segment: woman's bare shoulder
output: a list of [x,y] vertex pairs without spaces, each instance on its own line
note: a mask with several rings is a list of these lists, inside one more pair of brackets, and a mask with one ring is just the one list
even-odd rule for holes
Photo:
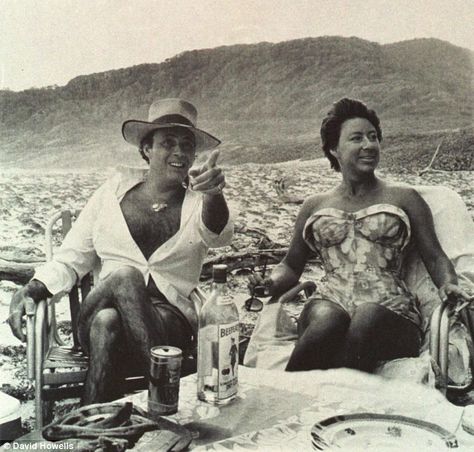
[[334,195],[334,190],[331,190],[321,193],[314,194],[306,198],[303,203],[301,210],[308,214],[308,216],[314,212],[330,198]]
[[385,182],[385,190],[388,195],[400,199],[410,199],[414,197],[416,198],[420,196],[417,191],[414,187],[408,184],[401,183]]
[[413,208],[420,207],[425,204],[423,198],[413,186],[407,184],[393,183],[386,183],[386,189],[388,197],[393,201],[392,203],[406,210],[410,210]]
[[306,205],[310,207],[316,208],[323,203],[329,199],[333,196],[334,196],[334,190],[330,190],[325,192],[321,193],[314,194],[305,199],[303,205]]

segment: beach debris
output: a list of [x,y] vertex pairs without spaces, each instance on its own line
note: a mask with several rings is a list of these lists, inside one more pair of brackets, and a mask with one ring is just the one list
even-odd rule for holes
[[[89,405],[76,409],[49,425],[42,430],[43,438],[49,441],[60,441],[74,444],[74,450],[99,452],[103,451],[120,452],[133,447],[145,432],[157,430],[163,430],[163,434],[158,437],[167,440],[158,444],[156,450],[177,450],[172,448],[183,440],[182,435],[169,428],[170,421],[157,419],[149,420],[143,411],[134,406],[132,402],[123,403],[102,403]],[[191,440],[190,436],[187,446]]]
[[440,149],[443,142],[443,138],[442,138],[437,147],[429,163],[426,167],[422,169],[418,172],[418,176],[420,176],[429,171],[439,171],[441,170],[433,170],[432,167],[433,164],[438,154]]
[[287,177],[280,177],[273,182],[273,187],[276,192],[280,202],[290,204],[302,204],[305,199],[301,196],[289,193],[288,188],[296,182],[292,179]]

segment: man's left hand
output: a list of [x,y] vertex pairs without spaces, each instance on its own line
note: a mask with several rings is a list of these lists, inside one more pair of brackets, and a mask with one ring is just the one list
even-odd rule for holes
[[204,194],[215,195],[221,194],[226,184],[225,177],[221,168],[217,166],[217,162],[220,152],[219,150],[214,150],[204,164],[198,167],[190,169],[188,174],[190,182],[190,187],[192,190],[200,192]]

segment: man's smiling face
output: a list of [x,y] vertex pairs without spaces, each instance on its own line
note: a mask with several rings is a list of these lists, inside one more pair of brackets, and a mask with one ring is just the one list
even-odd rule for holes
[[196,152],[195,138],[193,133],[189,130],[183,127],[172,127],[174,128],[159,129],[154,132],[153,139],[153,146],[148,150],[148,154],[150,162],[150,169],[158,172],[160,176],[174,179],[181,184],[188,172],[194,161]]

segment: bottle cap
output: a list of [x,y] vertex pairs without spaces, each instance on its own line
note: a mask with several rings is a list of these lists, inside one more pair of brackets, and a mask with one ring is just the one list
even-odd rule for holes
[[155,346],[151,348],[151,353],[152,357],[162,358],[165,357],[165,358],[172,357],[181,357],[182,355],[182,351],[180,348],[171,346]]
[[212,269],[213,278],[214,282],[219,283],[226,283],[227,279],[227,265],[223,264],[215,264],[217,265],[213,265],[213,271]]

